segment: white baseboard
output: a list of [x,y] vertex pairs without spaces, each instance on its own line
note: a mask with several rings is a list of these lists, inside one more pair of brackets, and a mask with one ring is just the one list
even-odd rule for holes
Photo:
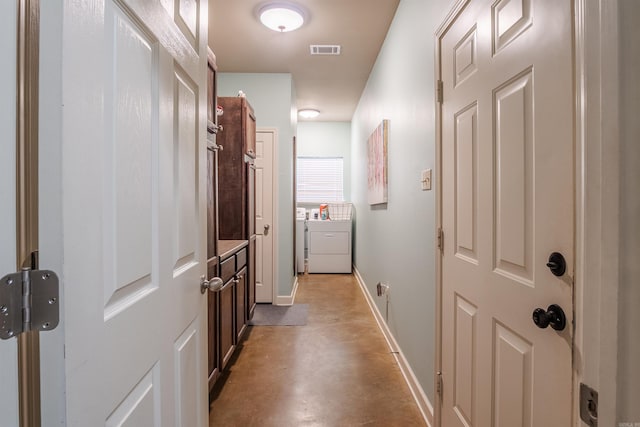
[[394,355],[405,380],[424,419],[429,427],[433,426],[434,413],[432,405],[418,381],[415,375],[393,335],[373,299],[358,270],[354,265],[353,271],[363,293],[380,329],[384,336],[391,351]]
[[278,295],[274,304],[274,305],[283,306],[290,306],[294,304],[295,297],[298,287],[298,278],[296,274],[292,290],[291,295],[283,295],[285,296]]

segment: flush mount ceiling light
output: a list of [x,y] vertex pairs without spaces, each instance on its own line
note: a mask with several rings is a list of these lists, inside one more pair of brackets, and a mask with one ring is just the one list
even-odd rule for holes
[[313,109],[303,109],[298,111],[299,116],[303,117],[304,118],[315,118],[319,116],[320,112],[319,110]]
[[292,5],[280,3],[276,3],[272,4],[269,4],[260,9],[259,15],[261,23],[272,30],[279,32],[287,32],[295,30],[301,27],[304,22],[303,11]]

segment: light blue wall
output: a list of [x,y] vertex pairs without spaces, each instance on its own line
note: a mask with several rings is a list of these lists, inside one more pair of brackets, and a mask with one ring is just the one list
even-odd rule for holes
[[[333,157],[342,157],[344,164],[343,177],[344,175],[344,193],[345,201],[350,201],[351,195],[350,181],[351,161],[351,148],[350,144],[351,134],[351,126],[350,122],[298,122],[297,156]],[[308,204],[299,204],[305,206]]]
[[243,91],[254,109],[257,123],[257,127],[268,127],[277,129],[276,155],[278,187],[278,200],[276,206],[278,219],[277,226],[277,262],[275,276],[275,282],[277,286],[278,295],[290,295],[294,284],[293,265],[293,223],[294,219],[293,208],[293,138],[296,133],[297,122],[295,112],[295,92],[291,75],[286,73],[257,74],[253,73],[218,73],[218,96],[237,96],[239,90]]
[[[436,191],[421,191],[421,171],[428,168],[435,169],[434,33],[453,3],[449,0],[401,0],[394,19],[352,120],[352,174],[351,193],[356,213],[355,236],[355,263],[372,295],[376,295],[375,286],[379,281],[387,281],[390,285],[389,326],[429,399],[434,403],[433,376],[435,361],[435,307],[436,303],[435,258]],[[390,120],[388,151],[388,204],[374,207],[367,204],[367,159],[366,142],[368,137],[384,118]],[[385,313],[384,299],[374,297],[381,313]]]

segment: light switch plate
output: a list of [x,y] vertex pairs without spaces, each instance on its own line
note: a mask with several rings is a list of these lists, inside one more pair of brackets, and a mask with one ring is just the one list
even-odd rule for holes
[[427,169],[422,171],[421,180],[422,190],[424,191],[431,190],[432,184],[432,171],[431,169]]

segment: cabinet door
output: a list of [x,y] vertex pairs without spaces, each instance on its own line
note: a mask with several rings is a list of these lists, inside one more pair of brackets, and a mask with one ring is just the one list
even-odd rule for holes
[[218,340],[219,334],[217,326],[218,326],[218,293],[214,292],[208,292],[208,357],[209,391],[211,389],[220,372],[220,364],[218,346]]
[[245,266],[237,273],[235,281],[236,281],[236,343],[239,342],[246,328],[246,297],[247,275],[247,270]]
[[216,116],[217,96],[217,70],[215,56],[209,48],[208,53],[208,63],[207,86],[207,119],[208,129],[213,130],[214,126],[217,122]]
[[248,296],[247,301],[247,320],[252,319],[253,315],[256,305],[256,237],[255,235],[250,238],[249,245],[249,265],[247,266],[248,274],[247,292]]
[[234,279],[230,279],[218,293],[219,309],[219,317],[220,323],[219,331],[220,335],[219,340],[219,345],[221,360],[220,369],[224,369],[232,355],[235,348],[235,329],[234,321],[235,311],[234,302],[235,284]]
[[[212,147],[207,150],[207,259],[211,260],[216,257],[217,251],[217,242],[218,238],[217,225],[218,223],[217,216],[217,152]],[[209,278],[214,275],[209,274]]]
[[246,99],[245,99],[243,103],[243,118],[244,138],[245,152],[250,156],[255,158],[256,154],[256,118],[253,109]]
[[[219,296],[217,292],[207,292],[207,314],[208,320],[207,324],[208,334],[207,346],[208,350],[208,367],[209,389],[210,391],[220,373],[220,357],[219,338],[220,334],[219,329]],[[218,275],[218,268],[217,257],[213,257],[208,267],[208,278],[209,280]]]
[[247,214],[247,220],[248,232],[247,237],[250,238],[256,234],[256,166],[252,163],[247,165]]
[[218,183],[219,189],[218,195],[219,199],[218,209],[219,213],[219,238],[226,240],[242,240],[247,239],[246,205],[247,189],[246,184],[247,176],[244,152],[244,137],[242,111],[242,104],[243,98],[233,97],[220,97],[217,102],[224,108],[224,113],[219,119],[222,129],[216,136],[218,143],[224,148],[219,153]]

